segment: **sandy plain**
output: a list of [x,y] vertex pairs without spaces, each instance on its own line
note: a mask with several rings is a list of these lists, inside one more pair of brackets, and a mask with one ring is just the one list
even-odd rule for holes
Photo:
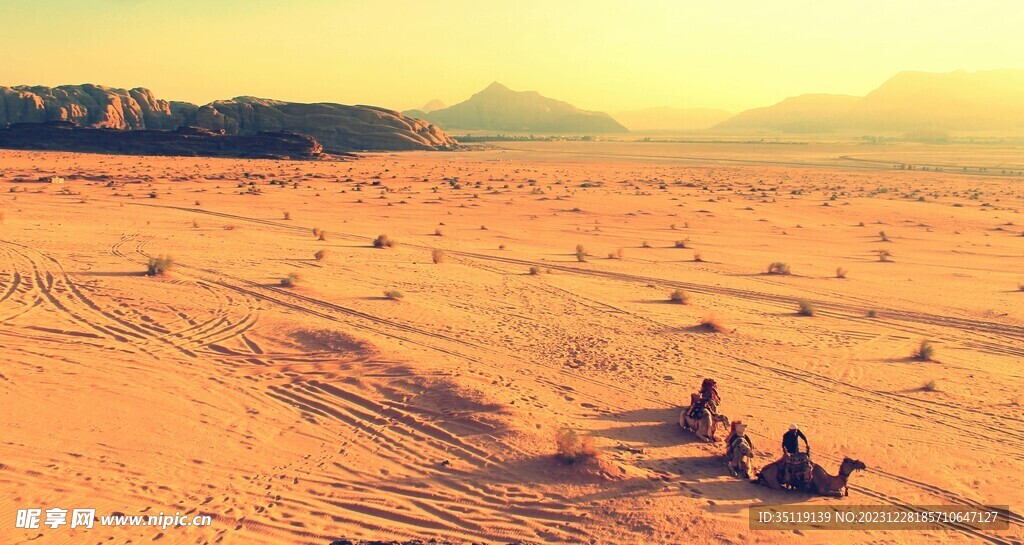
[[[1013,151],[967,146],[808,146],[516,142],[477,152],[372,154],[350,162],[290,162],[139,157],[0,151],[0,502],[2,543],[327,543],[336,538],[444,538],[458,541],[580,543],[1014,543],[1024,538],[1024,517],[1013,514],[1008,532],[978,532],[955,526],[936,532],[785,532],[748,530],[747,507],[758,503],[1007,504],[1018,513],[1024,470],[1024,188]],[[719,380],[723,413],[748,423],[760,466],[779,456],[779,438],[790,422],[799,422],[810,438],[815,459],[833,473],[844,455],[869,466],[852,476],[850,497],[839,500],[773,491],[727,475],[718,445],[700,443],[677,427],[678,410],[705,376]],[[95,507],[99,514],[210,514],[210,527],[15,530],[14,512],[26,507]],[[566,426],[594,439],[602,462],[569,467],[553,459],[555,432]],[[173,255],[176,264],[165,276],[145,277],[146,261],[159,255]],[[922,338],[935,344],[935,362],[909,358]],[[946,172],[894,170],[893,163],[940,164]],[[730,331],[708,334],[695,325],[712,315]],[[776,260],[790,265],[792,276],[763,274]],[[399,241],[391,250],[371,247],[379,233]],[[667,302],[675,288],[690,294],[687,306]],[[813,318],[796,314],[799,298],[816,307]],[[48,174],[66,177],[66,184],[32,183]],[[291,272],[300,275],[294,288],[279,285]]]

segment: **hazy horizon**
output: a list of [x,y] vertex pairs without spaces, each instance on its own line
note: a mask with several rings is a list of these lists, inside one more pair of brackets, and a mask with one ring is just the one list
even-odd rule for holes
[[773,104],[788,97],[810,92],[862,96],[902,71],[950,72],[1018,68],[1024,44],[1003,39],[1020,28],[1024,15],[1010,2],[988,1],[985,8],[951,2],[872,3],[848,7],[801,1],[774,3],[737,2],[730,7],[653,2],[625,6],[609,2],[516,3],[514,10],[497,11],[459,0],[440,4],[262,0],[209,3],[187,0],[170,5],[149,0],[100,0],[92,2],[57,0],[39,6],[0,5],[0,15],[8,24],[0,44],[9,53],[1,85],[54,85],[81,83],[149,88],[162,98],[199,103],[245,95],[300,102],[331,102],[378,105],[399,110],[417,108],[433,98],[454,105],[496,80],[515,90],[534,90],[586,109],[612,112],[659,107],[724,109],[733,112]]

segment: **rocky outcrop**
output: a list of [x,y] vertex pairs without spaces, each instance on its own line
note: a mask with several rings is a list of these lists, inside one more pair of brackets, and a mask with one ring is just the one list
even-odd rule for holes
[[231,157],[277,159],[315,159],[322,156],[323,148],[313,137],[285,132],[262,132],[252,135],[231,135],[194,127],[182,127],[173,131],[155,130],[127,130],[81,127],[70,121],[50,121],[42,123],[17,123],[0,130],[0,148],[147,155]]
[[329,103],[292,103],[253,97],[239,97],[226,101],[217,101],[188,112],[186,107],[176,107],[188,124],[215,130],[222,130],[229,134],[251,134],[255,132],[289,130],[313,136],[329,150],[421,150],[454,148],[458,143],[437,127],[424,121],[408,117],[394,111],[371,106],[351,106]]
[[184,102],[171,102],[155,97],[151,91],[141,88],[127,90],[87,84],[53,87],[0,87],[0,125],[68,120],[83,127],[125,130],[173,130],[183,126],[196,126],[215,131],[223,130],[226,135],[253,136],[263,132],[289,131],[313,136],[331,151],[376,150],[425,150],[454,148],[458,143],[435,125],[386,109],[369,106],[350,106],[330,103],[302,104],[250,97],[240,97],[199,106]]
[[625,133],[627,129],[606,113],[583,110],[565,102],[545,97],[534,91],[516,92],[499,83],[495,82],[466,101],[447,108],[423,113],[422,118],[447,130],[480,130],[510,132],[530,132],[544,134],[559,134],[563,133],[584,134]]

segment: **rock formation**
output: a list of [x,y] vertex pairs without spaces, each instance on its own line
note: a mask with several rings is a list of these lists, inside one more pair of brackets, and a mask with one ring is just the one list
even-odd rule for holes
[[289,131],[313,136],[331,151],[374,150],[424,150],[453,148],[458,144],[443,131],[431,124],[390,110],[369,106],[350,106],[330,103],[302,104],[250,97],[241,97],[200,106],[184,102],[169,102],[155,97],[151,91],[141,88],[127,90],[87,84],[55,87],[0,87],[0,125],[54,121],[70,121],[83,127],[128,130],[173,130],[183,126],[195,126],[231,135],[252,136],[264,132]]

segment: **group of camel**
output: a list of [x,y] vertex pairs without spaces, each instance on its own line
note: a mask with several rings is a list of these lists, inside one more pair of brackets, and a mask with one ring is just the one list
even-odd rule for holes
[[[783,478],[784,470],[782,460],[774,461],[762,467],[753,483],[762,484],[776,490],[791,489],[824,496],[841,497],[848,494],[848,479],[854,470],[864,470],[867,466],[861,461],[845,457],[840,465],[838,475],[833,476],[815,462],[811,464],[810,478],[799,482]],[[732,432],[742,435],[744,426],[738,421],[732,422],[724,415],[702,403],[698,411],[691,417],[691,408],[705,393],[694,395],[690,404],[682,409],[679,419],[680,427],[693,432],[701,440],[707,442],[716,442],[715,433],[718,425],[731,426]],[[753,458],[754,454],[750,445],[745,440],[732,441],[726,447],[725,459],[732,475],[750,479]],[[717,390],[712,393],[717,401]],[[706,380],[702,390],[710,383]],[[713,389],[715,381],[710,381]]]

